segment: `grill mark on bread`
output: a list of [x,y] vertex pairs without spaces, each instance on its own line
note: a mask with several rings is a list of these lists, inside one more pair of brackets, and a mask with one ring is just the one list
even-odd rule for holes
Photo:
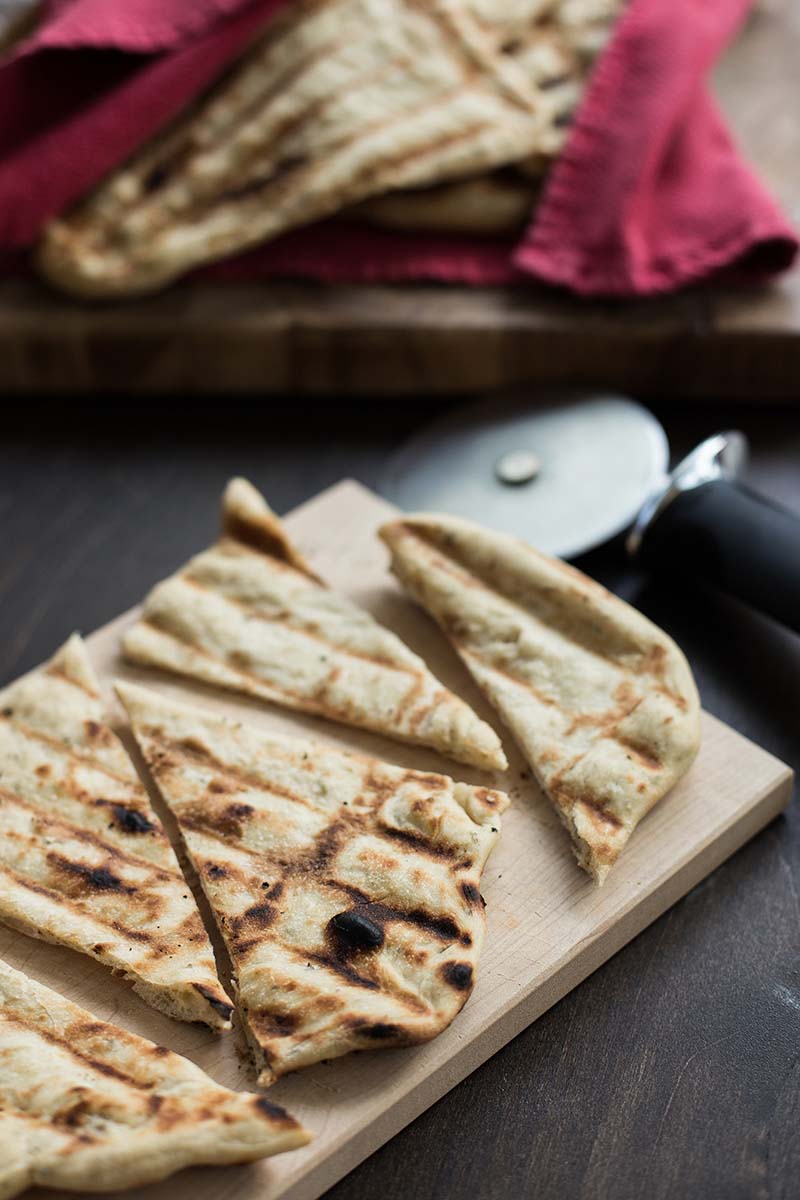
[[372,990],[378,990],[379,986],[378,982],[362,975],[343,961],[330,954],[315,952],[307,952],[305,956],[312,962],[329,970],[354,986]]
[[[160,729],[147,728],[147,736],[156,743],[165,755],[194,762],[212,768],[220,780],[233,782],[236,791],[251,789],[267,792],[299,804],[316,812],[322,812],[310,800],[299,793],[275,782],[222,762],[201,742],[190,738],[174,741],[166,737]],[[210,791],[219,791],[215,780],[209,786]]]
[[[362,189],[379,168],[382,172],[397,171],[416,159],[434,157],[440,152],[471,141],[478,135],[492,129],[492,122],[479,121],[433,141],[428,137],[422,137],[419,143],[392,157],[382,158],[377,165],[372,164],[353,180],[353,190]],[[287,191],[290,182],[295,182],[290,172],[277,172],[265,177],[262,181],[254,180],[240,191],[221,196],[211,195],[205,204],[201,202],[182,210],[181,216],[200,219],[227,203],[238,208],[243,215],[257,201],[262,205],[265,193],[282,188]],[[401,117],[382,126],[377,124],[362,131],[368,133],[404,125],[407,118],[418,116],[436,106],[446,104],[449,98],[460,93],[461,89],[456,87],[450,97],[439,95],[435,101],[424,102],[415,110],[406,110]],[[328,164],[311,163],[302,169],[306,176],[306,186],[313,187],[314,177],[325,173]],[[332,146],[333,151],[345,149],[360,138],[342,138]],[[305,113],[301,121],[305,122]]]
[[[296,168],[290,156],[281,153],[281,143],[288,141],[296,130],[311,121],[319,121],[330,107],[341,103],[342,92],[329,95],[323,95],[299,113],[288,117],[272,131],[273,142],[278,148],[270,173],[258,178],[246,179],[247,169],[260,148],[256,147],[249,155],[244,155],[238,165],[237,176],[246,178],[240,185],[236,184],[221,194],[214,192],[197,197],[197,203],[182,210],[184,214],[201,215],[229,200],[235,201],[269,189],[277,183],[285,183],[283,176]],[[327,144],[326,151],[328,156],[346,149],[372,133],[386,130],[410,117],[418,116],[421,108],[403,111],[402,117],[387,121],[384,117],[362,126],[355,135],[345,134]],[[411,65],[407,59],[395,58],[360,77],[350,89],[351,94],[361,92],[365,85],[374,85],[390,74]],[[297,162],[301,169],[306,168],[311,178],[320,173],[328,163],[316,163],[302,155]],[[451,94],[459,95],[461,89],[456,87]],[[333,51],[338,47],[335,40],[330,44]]]
[[37,1022],[15,1015],[4,1009],[0,1015],[0,1020],[32,1032],[56,1048],[66,1053],[91,1071],[116,1080],[140,1091],[150,1091],[154,1085],[153,1081],[141,1079],[76,1048],[82,1037],[91,1036],[96,1033],[105,1033],[105,1027],[95,1023],[85,1023],[67,1027],[62,1034],[56,1033],[51,1027],[45,1028]]
[[430,912],[423,908],[406,909],[386,904],[382,901],[366,899],[356,910],[381,927],[386,923],[395,922],[411,925],[438,939],[447,942],[458,941],[462,944],[471,945],[471,936],[461,929],[453,917]]
[[94,701],[101,699],[99,692],[90,686],[84,681],[69,674],[58,664],[51,662],[44,669],[44,674],[62,681],[73,687],[77,688]]
[[[174,944],[157,940],[151,933],[135,929],[118,920],[104,915],[89,904],[84,903],[79,897],[69,896],[62,891],[36,881],[22,874],[6,864],[0,861],[0,874],[12,879],[17,885],[28,891],[52,901],[61,910],[68,909],[91,920],[93,924],[109,931],[118,942],[120,936],[129,941],[147,945],[152,956],[169,955],[174,951]],[[90,947],[79,947],[82,951],[103,962],[113,947],[107,943],[97,943]],[[6,923],[24,925],[26,931],[35,936],[40,936],[38,925],[27,917],[5,917]],[[131,974],[136,975],[141,963],[135,962],[130,964]],[[120,968],[127,973],[126,964],[120,960]]]
[[[552,605],[546,616],[526,609],[524,602],[497,588],[495,580],[487,580],[482,577],[478,563],[465,568],[456,556],[460,548],[456,541],[449,541],[445,547],[439,546],[432,534],[421,528],[407,526],[402,521],[397,523],[403,528],[404,536],[423,544],[429,556],[429,565],[450,576],[467,589],[480,591],[491,596],[495,604],[499,600],[504,608],[512,614],[519,614],[523,621],[533,619],[545,626],[551,626],[557,629],[560,635],[571,639],[576,631],[574,625],[559,619],[557,605]],[[577,643],[585,653],[619,670],[619,660],[596,645],[581,641]],[[573,577],[581,578],[580,573],[570,566],[557,560],[548,560],[558,570]],[[610,595],[602,586],[589,580],[599,594],[606,597]],[[638,648],[631,642],[628,647],[628,653],[634,653]],[[526,551],[531,549],[519,541],[520,548]]]
[[573,791],[563,788],[552,793],[556,804],[564,810],[568,812],[578,805],[598,817],[602,822],[616,830],[624,828],[624,822],[608,807],[609,801],[585,789]]
[[607,737],[611,738],[621,746],[628,756],[633,758],[640,766],[649,772],[657,772],[663,769],[664,764],[654,749],[630,737],[623,735],[615,728],[606,733]]
[[432,858],[461,862],[464,858],[463,851],[458,848],[434,841],[421,833],[405,829],[391,827],[380,821],[377,828],[383,836],[417,852]]
[[46,856],[47,860],[57,872],[64,875],[66,879],[74,878],[82,888],[88,891],[111,892],[131,896],[137,893],[137,887],[125,883],[107,866],[103,864],[93,866],[68,859],[54,851],[49,851]]
[[256,1111],[266,1118],[272,1123],[293,1127],[296,1123],[293,1118],[289,1115],[285,1109],[269,1100],[264,1096],[257,1096],[253,1098],[253,1105]]
[[[91,755],[78,750],[75,747],[31,727],[19,720],[14,710],[0,712],[0,721],[4,720],[13,726],[14,732],[20,734],[26,739],[41,743],[56,751],[60,757],[69,763],[85,765],[130,789],[133,785],[131,780]],[[76,794],[75,799],[81,800]]]
[[94,804],[109,804],[117,827],[124,833],[139,834],[154,832],[159,832],[158,826],[143,813],[138,810],[116,802],[96,800]]
[[220,998],[220,996],[204,984],[197,982],[192,982],[191,987],[195,989],[207,1002],[211,1007],[215,1011],[226,1021],[230,1019],[233,1013],[233,1005],[226,1001]]
[[553,708],[566,717],[574,715],[554,698],[541,691],[533,684],[529,680],[521,678],[509,670],[507,666],[503,666],[492,660],[488,659],[475,649],[457,645],[458,639],[453,637],[453,641],[457,646],[458,652],[465,658],[476,662],[485,669],[499,674],[515,685],[527,691],[540,703],[544,706]]
[[[270,624],[276,624],[286,628],[299,635],[305,637],[346,658],[350,658],[390,669],[400,674],[412,676],[414,687],[424,687],[424,678],[422,672],[409,665],[400,664],[385,656],[378,654],[371,654],[332,640],[324,634],[316,627],[302,624],[290,618],[287,613],[273,614],[264,611],[257,606],[234,598],[222,591],[205,584],[189,571],[177,576],[180,580],[244,613],[249,617]],[[401,703],[401,708],[405,707],[409,702],[408,696]]]
[[[230,106],[230,119],[215,130],[217,137],[226,130],[229,139],[236,137],[236,127],[245,126],[254,112],[301,79],[303,75],[342,46],[341,38],[331,37],[320,47],[302,55],[294,64],[287,64],[287,69],[270,82],[270,86],[251,98],[236,110],[234,106]],[[309,117],[313,118],[326,100],[323,96],[320,101],[306,109],[297,117],[290,117],[273,131],[272,139],[274,144],[280,144],[297,126]],[[272,27],[266,36],[242,63],[243,68],[251,70],[259,62],[267,58],[265,53],[277,39],[280,29]],[[232,518],[225,525],[225,532],[241,541],[262,548],[270,542],[268,538],[263,544],[258,537],[253,543],[248,536],[253,526],[246,521],[240,523]],[[187,136],[175,166],[179,168],[198,148]],[[238,162],[240,175],[262,148],[257,145]],[[206,152],[206,146],[202,144],[199,149],[200,154]],[[329,0],[324,6],[330,7]]]
[[[123,863],[148,872],[149,880],[172,881],[184,882],[183,877],[178,870],[172,871],[127,848],[123,849],[113,842],[109,841],[97,832],[83,828],[60,815],[52,815],[32,801],[26,799],[0,786],[0,803],[8,802],[30,813],[44,829],[51,829],[93,847],[108,856],[109,860]],[[110,804],[111,802],[94,800],[91,804]]]
[[[346,711],[324,704],[305,694],[279,685],[211,652],[190,639],[181,636],[152,614],[144,613],[140,618],[140,623],[150,627],[163,636],[170,638],[180,645],[189,647],[193,652],[250,682],[255,695],[272,694],[271,698],[281,697],[283,703],[292,708],[297,708],[335,720],[350,723]],[[175,669],[180,674],[192,678],[192,671]],[[251,689],[245,689],[250,694]]]
[[[364,1033],[352,1029],[353,1048],[427,1040],[447,1024],[465,1001],[469,989],[448,984],[446,1000],[437,968],[448,951],[476,958],[483,932],[483,910],[476,879],[491,843],[488,822],[505,807],[506,797],[478,788],[471,806],[450,778],[437,774],[410,771],[351,754],[282,739],[230,721],[168,702],[140,689],[121,690],[145,759],[176,817],[238,976],[240,1007],[265,1082],[324,1055],[329,1043],[337,1054],[347,1045],[346,1019],[364,1017]],[[228,763],[234,764],[237,807],[244,813],[241,831],[226,820]],[[269,807],[257,801],[273,790],[272,775],[291,784],[275,824]],[[323,809],[299,804],[324,784],[329,788]],[[180,770],[188,743],[192,770]]]

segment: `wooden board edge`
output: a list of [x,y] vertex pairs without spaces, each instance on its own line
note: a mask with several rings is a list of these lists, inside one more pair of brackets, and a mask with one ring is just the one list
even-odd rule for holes
[[314,1166],[295,1183],[280,1193],[280,1200],[315,1200],[487,1061],[680,900],[786,809],[791,796],[794,773],[778,759],[772,760],[781,768],[774,782],[765,788],[761,796],[724,830],[688,859],[686,863],[669,877],[644,901],[634,903],[614,924],[599,931],[580,951],[557,969],[544,986],[520,998],[470,1042],[373,1121],[367,1122],[336,1152]]
[[158,402],[166,393],[192,393],[193,397],[276,396],[335,397],[469,396],[514,387],[603,384],[655,397],[677,394],[705,400],[760,397],[785,402],[796,400],[796,368],[800,360],[800,342],[792,290],[774,288],[749,297],[744,316],[716,325],[714,311],[735,311],[736,297],[703,290],[617,302],[598,299],[586,301],[548,289],[477,288],[455,285],[340,285],[288,284],[212,285],[178,288],[151,299],[107,306],[81,304],[56,296],[34,280],[0,280],[0,386],[12,394],[54,399],[67,393],[133,395]]

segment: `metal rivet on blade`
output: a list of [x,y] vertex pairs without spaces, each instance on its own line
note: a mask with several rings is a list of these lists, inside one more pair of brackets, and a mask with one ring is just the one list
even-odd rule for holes
[[495,474],[501,482],[510,485],[517,485],[529,482],[539,474],[541,467],[540,459],[532,452],[528,450],[512,450],[502,455],[495,464]]

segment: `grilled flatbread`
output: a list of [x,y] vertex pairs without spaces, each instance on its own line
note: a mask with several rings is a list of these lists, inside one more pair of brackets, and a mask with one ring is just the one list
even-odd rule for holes
[[564,147],[572,119],[583,97],[594,63],[610,39],[614,26],[623,6],[623,0],[530,0],[470,0],[471,6],[495,47],[518,66],[532,88],[547,99],[546,117],[535,153],[518,165],[525,173],[537,178],[543,175]]
[[177,574],[156,586],[145,601],[142,617],[123,638],[124,654],[132,661],[162,668],[272,702],[431,747],[457,760],[484,769],[504,769],[507,764],[497,734],[433,677],[423,662],[397,638],[349,600],[327,589],[304,562],[261,495],[247,482],[238,478],[229,484],[223,500],[223,538],[215,545],[195,557]]
[[87,296],[127,295],[157,289],[190,269],[254,245],[386,190],[458,178],[529,156],[538,150],[540,129],[547,125],[551,99],[531,86],[514,59],[500,53],[462,0],[299,0],[274,22],[241,63],[194,109],[114,175],[77,212],[47,228],[38,260],[45,275],[62,288]]
[[130,980],[135,990],[154,1007],[178,1019],[204,1022],[212,1028],[229,1028],[232,1007],[218,981],[212,949],[192,895],[182,875],[171,846],[122,745],[104,722],[104,706],[84,645],[75,634],[47,665],[0,692],[0,920],[22,932],[84,952]]
[[116,1190],[157,1181],[188,1165],[249,1162],[306,1144],[311,1136],[289,1115],[260,1096],[223,1089],[188,1059],[103,1021],[0,960],[0,1200],[7,1200],[32,1185],[82,1192]]
[[641,818],[689,768],[699,746],[699,702],[689,667],[675,643],[641,614],[565,563],[549,558],[516,539],[455,518],[423,514],[390,522],[380,532],[391,553],[393,570],[414,597],[435,617],[513,734],[570,834],[579,864],[601,884]]
[[470,0],[470,7],[498,53],[512,59],[538,94],[546,96],[535,153],[510,168],[472,179],[438,184],[423,190],[407,189],[371,197],[346,214],[374,225],[401,230],[481,235],[517,235],[533,215],[544,177],[565,144],[571,121],[582,99],[593,64],[608,41],[623,3],[619,0]]
[[137,686],[117,685],[117,691],[130,716],[137,742],[164,800],[172,809],[229,951],[237,981],[238,1006],[250,1040],[261,1085],[295,1069],[354,1050],[413,1044],[431,1039],[448,1026],[469,997],[484,936],[484,910],[479,889],[482,869],[499,833],[499,816],[509,802],[504,794],[463,784],[444,776],[404,770],[370,758],[268,733],[174,703]]
[[539,194],[539,187],[531,180],[501,172],[422,190],[396,191],[374,197],[342,215],[386,228],[452,234],[491,236],[522,231],[529,219]]

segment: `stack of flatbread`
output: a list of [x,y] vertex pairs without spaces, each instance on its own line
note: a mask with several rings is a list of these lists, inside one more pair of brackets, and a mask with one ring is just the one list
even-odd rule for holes
[[[155,290],[187,271],[361,203],[359,215],[377,223],[495,232],[518,226],[530,210],[536,187],[525,176],[539,176],[560,148],[591,64],[615,17],[619,0],[427,0],[295,0],[225,78],[111,177],[75,211],[47,228],[37,255],[42,272],[58,286],[86,296],[123,296]],[[477,176],[518,163],[522,171],[512,179],[487,176],[439,194],[397,194],[399,189],[428,189]]]

